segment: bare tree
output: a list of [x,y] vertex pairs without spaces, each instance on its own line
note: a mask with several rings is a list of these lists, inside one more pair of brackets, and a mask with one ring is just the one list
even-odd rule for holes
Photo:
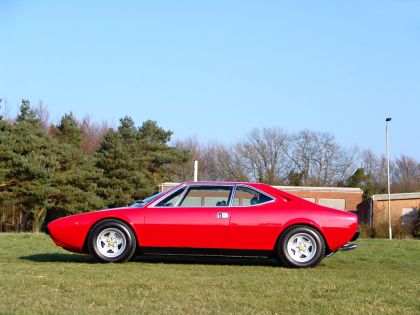
[[287,176],[287,173],[290,165],[286,154],[287,150],[287,134],[279,128],[263,128],[262,130],[254,129],[244,140],[237,143],[234,148],[238,163],[242,165],[243,168],[251,179],[269,184],[282,184]]
[[83,142],[82,149],[83,147],[83,152],[88,153],[95,151],[99,148],[104,137],[110,128],[107,122],[98,123],[92,122],[91,117],[87,115],[85,116],[80,124],[80,128],[82,129],[83,133]]
[[338,185],[344,182],[347,177],[355,170],[355,163],[357,156],[357,149],[347,150],[343,149],[336,143],[333,135],[323,132],[318,132],[307,130],[303,130],[289,137],[289,150],[285,151],[292,164],[292,171],[300,175],[302,185],[317,186],[327,186]]
[[245,173],[242,165],[237,155],[231,147],[217,142],[212,142],[202,150],[201,160],[203,161],[203,178],[206,180],[248,181],[249,179]]
[[193,171],[193,162],[196,158],[200,162],[199,173],[199,179],[206,180],[212,180],[257,181],[269,184],[289,184],[330,186],[343,184],[354,171],[358,153],[356,148],[349,150],[343,149],[334,141],[334,137],[330,134],[305,130],[291,136],[278,128],[265,128],[261,129],[255,129],[242,140],[230,145],[226,145],[216,142],[212,142],[206,145],[201,145],[195,138],[176,142],[175,146],[180,149],[188,150],[191,155],[190,160],[176,171],[178,179],[182,180],[191,179]]
[[190,138],[182,141],[178,140],[174,142],[174,146],[179,149],[188,151],[190,154],[190,158],[186,163],[179,165],[174,165],[175,169],[175,180],[182,181],[191,180],[193,175],[193,164],[194,160],[199,160],[198,179],[201,180],[211,180],[215,181],[220,180],[244,181],[248,180],[241,167],[238,162],[233,151],[223,144],[216,142],[212,142],[205,145],[200,144],[196,138]]
[[[172,165],[174,175],[174,180],[179,182],[188,181],[192,180],[193,176],[194,166],[194,160],[198,160],[201,161],[202,152],[201,151],[202,149],[197,139],[195,138],[188,138],[184,140],[178,140],[174,141],[173,146],[180,150],[184,150],[189,152],[190,156],[189,160],[184,163]],[[199,178],[201,181],[202,177],[201,173],[203,167],[200,164],[199,171]]]
[[[361,157],[361,165],[364,171],[368,178],[366,183],[367,189],[366,194],[369,195],[381,193],[385,193],[387,189],[387,161],[384,155],[379,156],[379,157],[374,154],[372,150],[368,149],[363,151]],[[392,161],[390,164],[391,173],[394,167]]]
[[420,191],[420,163],[413,158],[406,155],[402,155],[398,158],[397,158],[394,164],[394,168],[392,174],[392,192],[413,192]]
[[11,109],[6,98],[0,98],[0,104],[1,110],[0,115],[2,118],[3,119],[7,121],[12,121],[12,119],[10,115]]
[[41,127],[45,130],[43,131],[48,132],[50,129],[51,122],[50,121],[50,115],[47,108],[43,103],[42,101],[39,101],[38,105],[35,110],[36,112],[37,119],[39,120]]

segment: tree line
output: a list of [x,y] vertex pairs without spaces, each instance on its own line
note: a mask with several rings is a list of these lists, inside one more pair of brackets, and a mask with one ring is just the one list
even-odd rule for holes
[[[174,146],[179,149],[190,152],[190,159],[186,163],[177,165],[178,169],[174,172],[178,181],[183,181],[191,178],[193,165],[192,160],[200,160],[199,179],[209,180],[256,181],[274,185],[360,187],[364,193],[364,197],[387,192],[387,162],[385,156],[376,156],[371,149],[361,150],[356,147],[349,149],[344,148],[335,141],[334,136],[328,133],[308,130],[304,130],[294,133],[288,133],[278,128],[262,128],[253,130],[243,139],[228,145],[218,142],[214,142],[202,145],[196,138],[175,141]],[[406,155],[402,155],[390,161],[391,181],[391,192],[420,192],[420,163],[413,158]]]
[[[273,185],[330,186],[346,186],[362,188],[366,196],[386,192],[386,159],[382,156],[377,156],[370,150],[361,151],[356,148],[347,149],[339,145],[330,133],[303,130],[292,134],[278,128],[264,128],[252,130],[246,137],[228,145],[218,142],[202,143],[193,138],[171,142],[172,132],[161,128],[155,121],[147,120],[137,127],[130,116],[121,118],[117,127],[112,128],[106,123],[99,124],[86,117],[80,121],[71,113],[65,114],[57,124],[50,123],[47,108],[41,104],[34,108],[28,100],[22,100],[18,115],[12,118],[0,116],[0,230],[39,231],[46,222],[65,215],[104,208],[124,206],[155,193],[159,184],[166,181],[182,181],[191,180],[194,160],[199,160],[199,180],[257,181]],[[420,163],[411,157],[403,155],[391,162],[393,192],[403,192],[420,191]]]
[[23,100],[17,117],[12,120],[0,119],[0,192],[1,226],[2,230],[40,230],[43,224],[55,218],[70,214],[83,212],[95,209],[123,206],[156,192],[157,184],[172,179],[173,164],[186,162],[189,153],[168,145],[172,132],[160,128],[156,122],[148,120],[139,127],[135,126],[133,119],[127,116],[121,119],[117,128],[98,128],[85,121],[80,122],[70,113],[63,116],[57,125],[45,123],[45,111],[41,108],[33,108],[27,100]]

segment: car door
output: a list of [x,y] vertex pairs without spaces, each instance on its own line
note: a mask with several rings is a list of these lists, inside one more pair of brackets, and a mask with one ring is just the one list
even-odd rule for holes
[[233,186],[229,185],[190,185],[179,190],[148,208],[145,215],[145,240],[142,246],[153,247],[202,248],[221,249],[224,240],[226,235],[230,217],[230,208],[228,207],[232,193]]
[[279,204],[274,197],[248,186],[238,186],[236,189],[233,203],[231,209],[231,218],[227,236],[222,249],[258,250],[272,250],[278,236],[281,225],[281,212],[279,212]]

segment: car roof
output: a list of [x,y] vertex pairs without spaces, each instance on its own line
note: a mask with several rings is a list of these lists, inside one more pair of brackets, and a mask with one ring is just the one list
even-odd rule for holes
[[[295,200],[296,196],[264,183],[250,182],[244,182],[236,181],[238,182],[220,181],[187,181],[189,182],[184,182],[179,185],[178,187],[182,185],[215,185],[213,186],[220,185],[237,185],[250,186],[263,191],[266,193],[279,197],[285,198],[289,200]],[[305,200],[304,200],[304,202],[310,202]],[[302,198],[297,198],[300,199]]]
[[190,185],[233,185],[254,185],[258,186],[259,185],[263,185],[265,186],[267,184],[252,182],[240,182],[222,181],[186,181],[188,182],[184,182],[181,184]]

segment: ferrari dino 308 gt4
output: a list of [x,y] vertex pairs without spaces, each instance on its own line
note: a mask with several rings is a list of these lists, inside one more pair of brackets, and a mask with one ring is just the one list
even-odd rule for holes
[[358,245],[349,242],[354,241],[358,236],[358,220],[356,215],[345,211],[329,208],[310,202],[267,185],[258,183],[206,182],[187,182],[138,202],[128,207],[98,211],[74,215],[58,219],[49,223],[46,230],[56,244],[69,251],[90,254],[99,262],[124,262],[132,258],[134,254],[185,254],[196,255],[277,257],[284,265],[291,267],[315,267],[324,257],[337,251],[353,249]]

